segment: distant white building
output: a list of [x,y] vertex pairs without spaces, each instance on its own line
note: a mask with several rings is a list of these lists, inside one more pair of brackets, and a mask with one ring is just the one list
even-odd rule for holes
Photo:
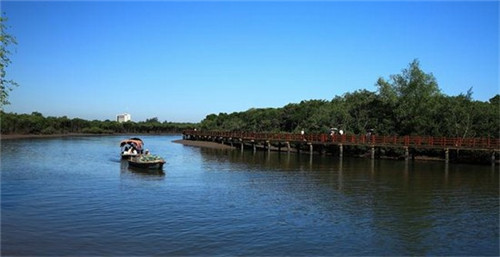
[[131,120],[131,115],[127,113],[123,113],[125,114],[121,114],[117,115],[117,122],[122,123],[122,122],[126,122]]

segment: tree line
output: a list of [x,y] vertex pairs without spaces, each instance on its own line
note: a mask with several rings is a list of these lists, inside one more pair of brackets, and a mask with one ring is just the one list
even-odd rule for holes
[[288,132],[297,133],[303,130],[307,133],[327,133],[332,128],[341,129],[347,133],[354,134],[363,134],[370,130],[379,135],[412,135],[444,137],[485,137],[498,138],[500,131],[500,94],[493,97],[487,102],[472,100],[472,88],[457,96],[449,96],[442,93],[432,73],[426,73],[420,69],[419,60],[414,60],[399,74],[391,75],[389,79],[379,78],[376,83],[377,91],[360,90],[340,96],[336,96],[331,100],[308,100],[297,103],[292,103],[280,108],[254,108],[241,112],[210,114],[200,123],[200,129],[206,130],[267,132]]
[[299,133],[302,129],[307,133],[328,133],[332,127],[350,134],[362,134],[372,130],[379,135],[413,135],[443,137],[480,137],[499,138],[500,128],[500,95],[498,94],[485,102],[472,100],[472,89],[457,96],[448,96],[442,93],[432,73],[425,73],[420,69],[418,60],[414,60],[401,74],[391,75],[389,79],[379,78],[376,83],[377,91],[360,90],[335,97],[331,100],[305,100],[299,103],[291,103],[280,108],[254,108],[241,112],[210,114],[199,123],[188,123],[160,122],[156,117],[140,122],[128,122],[120,123],[108,120],[103,121],[64,117],[44,117],[41,113],[21,114],[0,112],[1,134],[48,134],[71,133],[177,133],[187,129],[197,128],[201,130]]
[[6,113],[2,111],[0,116],[1,134],[55,134],[78,133],[103,134],[124,133],[179,133],[187,129],[191,129],[195,128],[197,124],[191,123],[160,122],[157,118],[152,118],[145,121],[137,122],[130,121],[121,123],[114,121],[107,120],[103,121],[95,120],[90,121],[78,118],[71,119],[65,116],[61,117],[44,117],[40,112],[33,112],[29,114]]

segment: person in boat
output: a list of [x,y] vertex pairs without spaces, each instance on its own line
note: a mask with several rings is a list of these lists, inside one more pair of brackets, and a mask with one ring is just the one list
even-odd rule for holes
[[150,153],[148,149],[145,150],[145,155],[149,155]]
[[130,147],[127,152],[129,154],[137,154],[137,150],[133,147]]
[[330,137],[334,137],[334,134],[335,136],[338,132],[338,129],[333,127],[331,127],[329,133]]

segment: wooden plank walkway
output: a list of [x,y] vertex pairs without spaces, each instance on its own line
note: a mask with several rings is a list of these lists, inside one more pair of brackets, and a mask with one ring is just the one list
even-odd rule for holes
[[375,147],[384,147],[424,149],[452,149],[465,150],[488,151],[500,152],[500,139],[496,138],[453,138],[441,137],[419,136],[389,136],[367,135],[335,135],[331,136],[327,134],[305,134],[305,135],[289,133],[265,133],[243,132],[202,131],[188,130],[182,133],[187,138],[193,138],[197,139],[208,138],[214,139],[215,138],[229,142],[254,142],[281,143],[301,144],[324,145],[349,145]]

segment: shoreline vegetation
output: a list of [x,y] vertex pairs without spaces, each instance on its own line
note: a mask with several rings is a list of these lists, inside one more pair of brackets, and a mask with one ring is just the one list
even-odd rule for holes
[[76,135],[83,135],[87,134],[92,135],[127,134],[157,134],[180,133],[185,130],[197,128],[198,123],[160,122],[156,117],[142,121],[136,122],[132,121],[122,122],[107,120],[103,121],[95,120],[86,120],[78,118],[71,119],[65,116],[59,117],[45,116],[37,111],[30,114],[7,113],[0,110],[1,136],[18,138],[25,134],[29,137],[41,137],[55,135],[55,136]]
[[0,140],[24,139],[45,138],[56,138],[61,137],[82,136],[95,136],[95,134],[72,133],[66,133],[68,134],[1,134],[0,136]]
[[449,96],[442,93],[432,73],[425,73],[420,69],[418,60],[414,60],[401,74],[390,75],[390,80],[379,78],[376,83],[377,90],[373,92],[365,89],[346,93],[329,100],[304,100],[299,103],[291,103],[282,107],[262,108],[252,108],[245,111],[229,113],[210,114],[197,123],[160,122],[156,117],[137,122],[131,121],[126,122],[90,120],[76,118],[44,116],[38,112],[27,114],[8,113],[0,111],[1,134],[41,134],[45,135],[75,133],[91,134],[140,133],[176,133],[197,128],[206,131],[213,131],[269,133],[330,133],[331,130],[342,131],[346,134],[364,135],[369,132],[374,135],[399,136],[409,135],[456,138],[500,138],[500,94],[495,95],[488,101],[477,101],[472,98],[472,87],[466,93],[455,96]]
[[213,114],[207,115],[205,119],[200,122],[199,129],[205,131],[249,132],[262,133],[299,133],[303,131],[308,134],[328,133],[332,130],[338,131],[342,130],[345,134],[364,135],[368,133],[381,136],[423,136],[457,138],[500,138],[500,94],[493,95],[488,101],[473,100],[473,87],[457,96],[449,96],[441,92],[437,82],[432,73],[426,73],[420,69],[418,60],[415,60],[399,74],[391,75],[389,80],[380,77],[376,82],[376,91],[370,91],[365,89],[346,93],[340,96],[336,96],[328,100],[304,100],[299,103],[291,103],[282,107],[272,108],[254,108],[239,112]]
[[165,133],[105,133],[101,134],[83,133],[69,133],[47,134],[0,134],[0,140],[24,139],[50,138],[69,137],[78,137],[101,136],[110,136],[131,135],[131,134],[140,136],[143,135],[176,135],[182,133],[174,132],[170,133]]

